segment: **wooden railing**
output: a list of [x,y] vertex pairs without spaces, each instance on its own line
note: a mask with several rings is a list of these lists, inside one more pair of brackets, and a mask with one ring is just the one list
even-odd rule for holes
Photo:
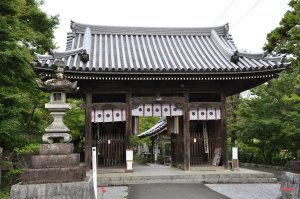
[[94,141],[94,145],[98,146],[97,147],[98,161],[98,167],[124,167],[125,165],[125,141],[123,140],[110,140],[110,144],[107,140],[102,140],[98,141]]

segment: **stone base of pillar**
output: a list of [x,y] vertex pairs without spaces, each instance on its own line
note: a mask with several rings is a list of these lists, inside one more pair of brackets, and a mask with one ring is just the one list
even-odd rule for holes
[[84,180],[86,176],[86,169],[84,164],[80,164],[80,154],[73,154],[74,147],[72,143],[56,143],[54,144],[42,144],[40,147],[40,155],[34,156],[31,157],[31,168],[25,170],[21,177],[22,179],[22,184],[29,184],[52,183],[75,182]]
[[292,161],[291,164],[291,170],[292,172],[300,174],[300,161]]
[[300,174],[293,173],[289,172],[283,172],[281,178],[281,188],[280,186],[281,194],[282,194],[281,197],[283,199],[299,199],[300,191]]
[[237,159],[233,159],[232,162],[232,170],[239,170],[239,164]]
[[30,198],[47,199],[51,198],[60,199],[70,198],[75,199],[84,199],[82,198],[91,199],[95,199],[92,176],[88,176],[85,180],[80,182],[58,183],[36,184],[30,184],[24,185],[20,183],[12,186],[10,196],[11,199],[26,199]]

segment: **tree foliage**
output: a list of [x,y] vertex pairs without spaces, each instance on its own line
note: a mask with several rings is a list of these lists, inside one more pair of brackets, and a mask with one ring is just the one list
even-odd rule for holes
[[157,123],[159,119],[159,117],[150,117],[146,116],[148,117],[140,117],[140,126],[139,131],[140,133],[145,131],[149,129],[155,125]]
[[0,22],[1,26],[0,31],[0,112],[0,146],[11,150],[16,146],[21,146],[32,141],[41,134],[41,127],[44,127],[50,118],[43,109],[44,104],[48,99],[47,95],[40,91],[34,83],[35,75],[29,63],[33,60],[33,51],[43,53],[55,47],[52,42],[53,37],[53,30],[58,23],[58,16],[49,16],[40,10],[41,1],[29,0],[4,0],[0,2]]
[[300,0],[291,0],[289,4],[292,7],[286,13],[282,19],[279,26],[269,33],[267,37],[267,43],[264,48],[270,52],[276,54],[287,54],[287,59],[291,64],[287,70],[281,73],[278,78],[251,90],[251,98],[242,99],[237,109],[233,111],[237,116],[234,121],[230,118],[229,129],[238,133],[238,137],[242,161],[253,162],[267,164],[274,164],[281,165],[288,164],[291,159],[295,158],[296,150],[299,150],[300,140],[300,99],[295,90],[295,86],[300,82],[299,72],[300,32]]

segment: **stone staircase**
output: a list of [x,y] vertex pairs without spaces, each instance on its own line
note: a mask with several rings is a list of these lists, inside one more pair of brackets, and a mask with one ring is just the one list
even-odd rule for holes
[[207,173],[203,172],[202,173],[187,172],[187,174],[175,175],[141,175],[123,174],[115,175],[106,174],[98,175],[98,186],[117,186],[135,184],[163,183],[273,183],[277,182],[277,178],[274,177],[274,174],[270,173],[262,172],[244,173],[240,172],[218,173]]

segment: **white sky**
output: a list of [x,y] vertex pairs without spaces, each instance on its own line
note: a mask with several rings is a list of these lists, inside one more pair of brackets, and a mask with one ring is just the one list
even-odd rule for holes
[[[288,4],[289,0],[147,0],[74,0],[45,0],[45,4],[41,8],[50,15],[54,15],[58,14],[60,19],[60,25],[55,31],[55,41],[60,50],[65,50],[66,35],[70,30],[70,20],[81,23],[100,25],[127,26],[175,27],[201,27],[222,25],[228,22],[230,27],[229,31],[233,36],[234,41],[239,49],[245,49],[251,52],[261,52],[263,46],[266,41],[266,37],[269,32],[279,25],[279,23],[285,12],[289,9]],[[216,23],[218,19],[229,5],[231,5],[223,17]],[[241,19],[257,2],[257,4],[248,15]]]

